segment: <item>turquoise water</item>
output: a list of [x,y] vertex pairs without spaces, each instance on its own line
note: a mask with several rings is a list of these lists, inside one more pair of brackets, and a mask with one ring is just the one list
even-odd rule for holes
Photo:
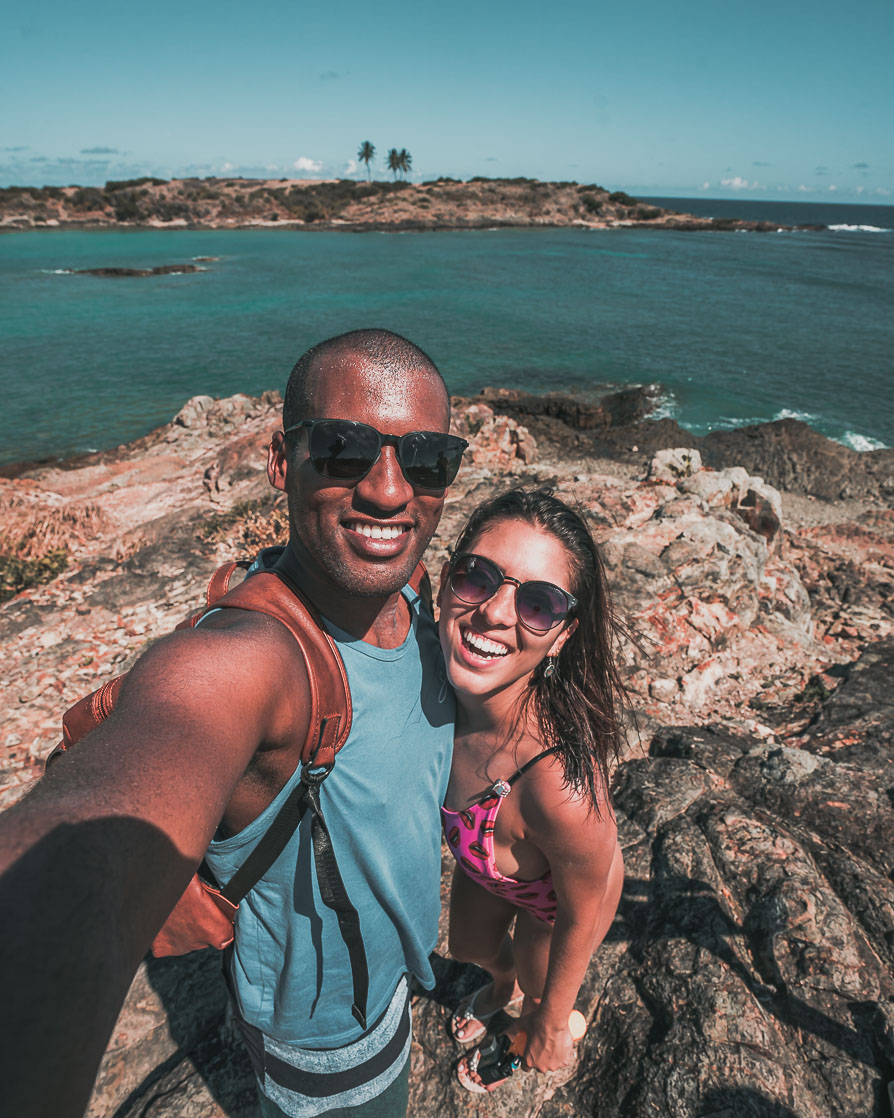
[[[295,358],[315,341],[361,325],[382,325],[407,335],[433,355],[453,392],[470,393],[485,385],[581,391],[606,383],[660,382],[667,390],[663,409],[696,433],[793,414],[861,449],[894,442],[894,403],[891,392],[894,345],[894,233],[838,232],[763,235],[651,231],[508,230],[488,232],[405,234],[300,233],[286,230],[144,231],[48,231],[0,236],[0,463],[116,446],[170,419],[189,396],[282,389]],[[139,267],[184,262],[202,254],[221,257],[200,274],[118,280],[62,274],[57,270],[114,265]]]

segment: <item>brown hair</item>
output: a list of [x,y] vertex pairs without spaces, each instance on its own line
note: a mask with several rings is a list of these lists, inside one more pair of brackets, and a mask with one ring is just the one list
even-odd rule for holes
[[[622,630],[613,613],[601,557],[583,517],[548,490],[515,488],[486,500],[474,510],[458,538],[454,555],[474,549],[474,540],[487,528],[498,522],[523,521],[557,538],[567,553],[572,579],[571,592],[578,600],[572,615],[578,624],[553,661],[543,660],[534,671],[519,715],[522,722],[533,711],[545,746],[558,748],[567,786],[590,800],[596,812],[600,814],[600,784],[603,802],[609,802],[610,767],[618,759],[623,739],[621,717],[627,694],[615,663],[615,647]],[[548,661],[556,667],[550,675],[545,671]]]

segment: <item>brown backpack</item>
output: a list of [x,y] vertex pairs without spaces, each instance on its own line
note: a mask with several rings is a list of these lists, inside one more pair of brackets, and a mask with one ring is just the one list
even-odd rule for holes
[[[319,791],[349,733],[352,719],[351,697],[343,660],[314,607],[289,578],[279,570],[263,569],[230,589],[234,574],[251,566],[248,561],[233,561],[216,570],[206,591],[206,607],[175,627],[179,630],[193,627],[212,609],[231,608],[255,611],[276,618],[290,630],[304,657],[311,699],[308,732],[299,757],[303,773],[297,791],[284,804],[251,854],[223,888],[206,879],[211,873],[195,873],[150,948],[155,956],[176,955],[207,947],[223,950],[233,942],[235,917],[241,901],[281,854],[308,807],[311,811],[316,865],[322,900],[336,912],[351,959],[355,991],[353,1014],[365,1026],[367,971],[358,918],[341,881],[319,803]],[[69,708],[63,716],[63,739],[47,759],[47,766],[98,726],[114,710],[126,673],[113,678]],[[409,584],[431,606],[431,593],[427,572],[420,561]]]

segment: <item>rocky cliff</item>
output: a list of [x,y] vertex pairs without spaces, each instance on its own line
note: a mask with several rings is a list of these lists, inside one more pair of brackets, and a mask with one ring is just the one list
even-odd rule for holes
[[[871,480],[854,488],[840,449],[794,426],[696,441],[665,424],[658,438],[636,394],[589,404],[490,393],[457,403],[456,426],[473,444],[427,559],[435,572],[469,508],[508,479],[551,485],[583,508],[602,546],[617,601],[635,639],[622,653],[637,716],[614,789],[627,875],[619,916],[589,972],[578,1003],[591,1025],[574,1068],[554,1076],[521,1075],[484,1101],[461,1090],[451,1076],[458,1050],[445,1032],[444,1014],[479,978],[447,958],[444,926],[438,950],[436,991],[416,996],[411,1115],[457,1114],[653,1116],[867,1117],[884,1114],[887,1083],[894,1078],[894,783],[890,683],[894,662],[894,520],[885,458],[851,471]],[[5,717],[0,759],[0,807],[22,796],[57,739],[61,709],[128,664],[195,606],[216,563],[284,536],[285,512],[263,477],[263,447],[277,423],[278,397],[194,398],[171,424],[120,450],[0,480],[0,549],[42,582],[14,595],[0,609]],[[253,1116],[256,1110],[247,1064],[225,1023],[217,957],[147,960],[137,976],[102,1067],[90,1111],[94,1116]],[[827,492],[829,461],[842,465]]]

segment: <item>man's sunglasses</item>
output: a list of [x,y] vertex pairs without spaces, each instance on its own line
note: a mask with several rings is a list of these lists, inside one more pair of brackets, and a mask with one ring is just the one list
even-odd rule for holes
[[284,435],[303,428],[308,428],[308,450],[311,463],[317,473],[332,480],[353,482],[363,479],[379,458],[383,444],[393,446],[404,477],[414,487],[441,491],[453,482],[459,469],[463,453],[469,444],[462,438],[441,432],[415,431],[399,436],[381,433],[371,426],[350,420],[321,418],[300,422],[285,429]]
[[578,603],[576,598],[558,586],[546,581],[520,581],[504,574],[496,564],[487,558],[470,553],[462,553],[452,559],[449,577],[450,589],[460,601],[470,605],[480,605],[492,598],[505,581],[516,585],[515,608],[519,623],[534,633],[546,633],[564,620]]

